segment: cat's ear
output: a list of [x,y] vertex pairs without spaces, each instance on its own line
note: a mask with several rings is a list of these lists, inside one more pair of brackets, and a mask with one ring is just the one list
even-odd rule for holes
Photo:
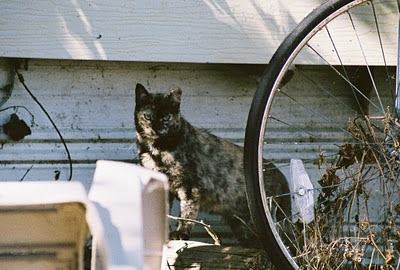
[[174,88],[168,95],[168,98],[180,104],[181,100],[182,91],[180,87],[178,87]]
[[136,103],[139,103],[149,95],[149,93],[145,88],[144,86],[139,83],[136,86],[135,91]]

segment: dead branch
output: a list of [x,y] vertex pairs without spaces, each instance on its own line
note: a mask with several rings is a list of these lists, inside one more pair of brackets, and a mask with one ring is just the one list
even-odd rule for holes
[[203,222],[203,220],[200,221],[186,218],[171,216],[172,215],[167,215],[168,218],[175,220],[188,222],[192,222],[203,226],[204,228],[213,240],[215,245],[221,245],[221,242],[218,237],[216,233],[212,230],[211,226]]

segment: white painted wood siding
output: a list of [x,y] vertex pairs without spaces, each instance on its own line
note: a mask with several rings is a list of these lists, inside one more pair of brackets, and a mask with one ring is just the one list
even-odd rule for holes
[[[152,92],[167,92],[178,84],[183,90],[182,111],[185,117],[196,126],[207,128],[215,134],[243,145],[244,130],[252,96],[256,88],[258,78],[264,66],[145,63],[98,61],[30,60],[27,71],[21,70],[27,85],[53,118],[67,142],[73,161],[73,180],[82,182],[88,191],[91,184],[96,161],[100,159],[117,160],[129,162],[137,162],[137,154],[133,116],[134,108],[134,90],[136,83],[142,83]],[[31,128],[33,133],[17,143],[9,140],[1,128],[8,121],[13,109],[0,113],[0,181],[19,181],[33,164],[32,168],[25,177],[23,181],[36,180],[45,180],[54,181],[57,171],[60,171],[60,182],[68,179],[69,172],[67,156],[56,132],[44,114],[16,79],[15,88],[10,99],[2,108],[21,105],[27,107],[34,115],[35,125]],[[220,224],[220,217],[200,215],[202,219],[211,224],[220,235],[228,236],[227,227]],[[197,227],[194,233],[195,239],[211,241],[202,227]],[[22,108],[16,114],[30,125],[31,118]],[[5,74],[4,61],[0,60],[0,78]]]
[[[221,63],[268,63],[274,51],[288,33],[314,8],[323,2],[322,0],[254,0],[250,1],[236,0],[180,0],[176,1],[154,0],[95,0],[89,1],[67,0],[50,0],[34,1],[13,0],[0,2],[0,57],[108,60],[156,62]],[[388,63],[394,66],[397,30],[396,0],[383,0],[375,4]],[[369,65],[383,65],[374,23],[371,19],[371,5],[353,15],[355,23],[360,32],[360,38],[365,44]],[[357,46],[350,49],[349,45],[356,43],[348,17],[346,17],[330,29],[341,52],[347,55],[342,59],[345,64],[365,64]],[[325,34],[313,41],[313,46],[318,47],[333,65],[339,63],[335,54],[330,54],[333,46]],[[297,63],[310,64],[319,64],[323,62],[311,52],[306,52]]]
[[[178,85],[183,89],[182,112],[185,118],[195,126],[207,128],[213,133],[242,146],[248,112],[257,83],[265,65],[234,65],[143,63],[99,61],[30,60],[26,71],[21,69],[27,85],[53,118],[67,142],[73,161],[73,180],[82,182],[87,190],[90,187],[96,160],[103,159],[137,162],[137,154],[133,116],[134,108],[134,88],[137,83],[142,83],[152,92],[166,92]],[[18,142],[10,141],[0,128],[0,181],[19,181],[33,164],[23,181],[44,180],[54,181],[57,171],[60,171],[60,181],[65,181],[69,174],[67,156],[58,136],[46,117],[18,81],[9,101],[2,107],[23,105],[35,116],[35,124],[32,128],[32,134]],[[295,123],[312,134],[317,133],[330,142],[341,142],[343,134],[333,127],[331,122],[323,120],[327,118],[345,126],[350,118],[348,111],[338,108],[337,100],[330,97],[308,79],[298,74],[292,80],[288,90],[294,98],[311,105],[326,118],[316,117],[307,110],[294,114],[297,104],[289,99],[283,100],[283,105],[274,113],[284,116],[280,119],[290,123]],[[288,142],[286,146],[278,143],[271,144],[266,154],[268,158],[273,158],[278,164],[287,163],[290,158],[300,158],[315,159],[320,152],[318,145],[311,143],[295,145],[291,143],[310,137],[301,130],[294,130],[286,125],[276,123],[271,128],[270,139],[274,142],[278,138]],[[319,67],[299,66],[302,72],[328,89],[337,89],[339,96],[346,100],[351,100],[352,92],[340,77],[332,77],[332,72],[329,67]],[[201,219],[212,225],[219,235],[230,237],[226,226],[221,225],[219,216],[201,215]],[[372,69],[379,89],[387,90],[388,79],[384,68]],[[201,227],[197,227],[193,236],[200,240],[211,240]],[[13,110],[0,112],[0,127],[8,121]],[[29,124],[31,119],[28,113],[19,108],[17,115]],[[0,60],[0,79],[5,74],[4,61]],[[311,179],[319,179],[321,172],[311,171]],[[288,176],[288,166],[281,169]],[[387,94],[383,96],[386,105],[389,98]],[[391,68],[390,78],[394,72]]]
[[[73,178],[84,182],[86,187],[90,185],[95,161],[101,159],[119,160],[133,162],[137,161],[133,115],[134,109],[134,90],[136,83],[143,83],[151,92],[167,92],[177,85],[183,88],[183,113],[187,119],[195,125],[211,129],[214,133],[241,143],[243,138],[247,115],[253,93],[257,84],[257,79],[262,71],[261,67],[237,66],[192,65],[186,64],[143,64],[122,62],[30,60],[27,71],[21,70],[27,84],[53,118],[68,144],[74,164]],[[0,131],[0,180],[19,180],[30,166],[35,165],[24,179],[54,179],[56,170],[61,171],[60,179],[64,180],[68,178],[68,163],[64,148],[51,124],[17,79],[11,99],[3,106],[24,105],[35,115],[35,124],[32,128],[32,134],[19,142],[9,141],[4,133]],[[13,110],[0,112],[0,126],[7,122]],[[17,114],[30,125],[31,118],[23,109],[19,109]]]

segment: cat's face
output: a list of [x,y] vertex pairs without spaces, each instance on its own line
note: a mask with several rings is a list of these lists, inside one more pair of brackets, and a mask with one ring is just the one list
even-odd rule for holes
[[150,94],[141,84],[137,84],[135,91],[136,96],[135,117],[135,121],[136,129],[141,138],[156,139],[178,133],[181,125],[180,106],[181,96],[182,92],[180,88],[176,88],[167,94]]

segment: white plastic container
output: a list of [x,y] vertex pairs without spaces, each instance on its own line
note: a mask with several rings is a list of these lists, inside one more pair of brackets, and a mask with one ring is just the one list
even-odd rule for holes
[[83,186],[78,183],[54,182],[3,182],[0,186],[0,269],[4,270],[13,269],[23,270],[34,269],[48,270],[52,269],[63,270],[83,269],[83,256],[84,246],[89,236],[89,232],[85,217],[86,213],[87,197]]
[[[153,270],[161,269],[162,253],[167,240],[168,228],[167,218],[168,208],[168,181],[165,175],[145,169],[136,165],[119,162],[107,161],[98,161],[92,185],[89,194],[89,198],[94,204],[100,216],[102,228],[95,230],[104,232],[97,235],[104,235],[104,239],[94,240],[94,244],[101,250],[95,251],[100,253],[96,260],[98,264],[95,269],[100,268],[99,264],[106,265],[108,269],[148,269]],[[101,262],[98,257],[106,259]]]
[[168,181],[165,175],[150,171],[133,164],[108,161],[98,161],[92,185],[89,194],[90,201],[82,185],[77,182],[47,182],[43,181],[21,182],[0,182],[0,270],[84,270],[84,248],[88,239],[92,237],[92,250],[91,269],[102,270],[122,270],[161,269],[163,251],[167,238],[167,216],[168,206],[167,199]]

